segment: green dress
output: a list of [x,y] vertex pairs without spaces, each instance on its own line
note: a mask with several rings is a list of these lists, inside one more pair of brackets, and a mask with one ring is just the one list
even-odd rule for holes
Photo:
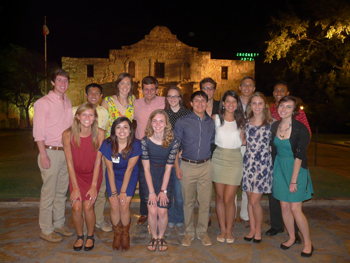
[[289,187],[291,180],[295,161],[291,147],[289,139],[282,140],[275,136],[274,143],[277,149],[277,155],[275,159],[274,165],[273,176],[273,196],[278,200],[286,202],[301,202],[307,200],[311,198],[313,193],[313,189],[310,174],[308,169],[300,168],[299,174],[297,180],[297,192],[293,193],[289,192]]

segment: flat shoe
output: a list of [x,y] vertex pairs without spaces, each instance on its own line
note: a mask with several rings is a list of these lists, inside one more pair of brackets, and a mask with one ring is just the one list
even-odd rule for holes
[[94,248],[94,244],[95,240],[94,239],[94,235],[90,235],[92,236],[87,236],[87,239],[89,239],[93,241],[93,245],[89,247],[88,248],[85,244],[84,251],[90,251]]
[[235,243],[234,242],[235,239],[234,238],[232,239],[226,239],[226,243],[229,244]]
[[163,252],[167,250],[168,250],[167,242],[163,239],[165,238],[162,238],[157,240],[158,244],[158,251]]
[[[152,252],[156,251],[158,243],[158,240],[154,238],[152,238],[148,245],[147,249]],[[151,250],[150,248],[151,246]]]
[[254,237],[253,242],[254,243],[259,243],[263,240],[261,239],[255,239]]
[[[82,249],[83,245],[79,246],[80,247],[73,246],[74,251],[80,251]],[[84,244],[84,235],[80,236],[77,236],[76,243],[79,239],[83,240],[83,244]]]
[[244,240],[248,242],[252,241],[253,239],[253,237],[249,238],[248,237],[244,237]]
[[283,242],[280,246],[280,248],[283,250],[287,250],[292,246],[297,243],[296,240],[295,241],[292,245],[288,247],[288,246],[283,245]]
[[225,242],[225,238],[217,237],[217,241],[223,243]]
[[310,253],[301,252],[301,256],[304,257],[311,257],[313,253],[314,249],[313,245],[312,244],[312,248]]

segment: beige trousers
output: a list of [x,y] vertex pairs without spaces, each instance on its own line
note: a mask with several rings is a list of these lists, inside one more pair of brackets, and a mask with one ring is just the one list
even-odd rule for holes
[[38,157],[38,165],[40,170],[43,183],[41,190],[39,214],[39,224],[43,234],[47,235],[53,232],[55,228],[59,228],[63,226],[65,222],[65,200],[66,202],[69,179],[64,151],[46,149],[51,165],[50,169],[43,169],[40,164],[40,153]]
[[[182,160],[180,167],[183,173],[183,177],[181,181],[181,187],[184,205],[184,219],[186,228],[185,232],[195,238],[195,233],[199,236],[203,233],[207,232],[209,217],[209,213],[210,205],[212,197],[212,165],[211,161],[201,164],[193,164],[183,161]],[[194,228],[194,209],[196,194],[197,191],[197,199],[199,204],[198,221],[196,231]]]

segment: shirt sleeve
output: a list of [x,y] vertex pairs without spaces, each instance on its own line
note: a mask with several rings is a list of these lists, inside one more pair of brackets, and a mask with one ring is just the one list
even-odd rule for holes
[[46,128],[45,130],[46,124],[46,114],[47,110],[46,109],[45,104],[42,99],[37,101],[34,105],[34,109],[33,128],[33,136],[36,142],[37,141],[45,141],[46,137]]
[[104,140],[99,150],[107,160],[112,161],[112,149],[111,145],[112,145],[111,143],[107,143],[107,142],[108,141]]
[[302,109],[299,109],[299,113],[296,117],[295,119],[299,121],[303,124],[305,125],[309,132],[310,133],[312,133],[305,113]]
[[149,154],[147,144],[147,140],[145,136],[141,141],[142,154],[141,157],[142,160],[149,160]]
[[179,143],[175,138],[170,146],[171,148],[168,156],[167,163],[168,164],[173,165],[175,161],[178,148],[179,148],[180,143]]

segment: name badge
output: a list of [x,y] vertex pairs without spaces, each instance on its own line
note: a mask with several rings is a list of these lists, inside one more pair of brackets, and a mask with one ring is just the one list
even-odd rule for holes
[[120,157],[119,156],[116,158],[112,157],[112,162],[115,163],[119,163],[120,161]]

